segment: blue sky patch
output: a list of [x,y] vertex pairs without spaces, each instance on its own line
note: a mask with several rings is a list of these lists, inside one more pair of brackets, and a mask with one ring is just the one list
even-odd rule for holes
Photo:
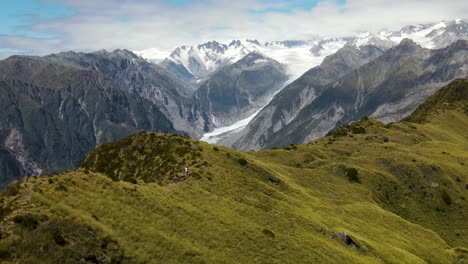
[[16,0],[3,5],[0,10],[0,35],[23,36],[35,38],[48,38],[52,36],[46,32],[39,32],[31,30],[31,25],[33,25],[41,22],[47,20],[75,15],[73,9],[64,4],[56,3],[47,3],[36,0]]
[[[310,11],[319,4],[320,0],[265,0],[261,0],[260,2],[267,5],[271,5],[272,6],[261,10],[253,10],[252,13],[257,14],[267,13],[271,12],[288,13],[292,13],[297,10],[306,11]],[[346,3],[346,0],[336,0],[337,3],[341,5]]]
[[192,0],[163,0],[163,2],[174,5],[183,5],[190,2],[195,2]]

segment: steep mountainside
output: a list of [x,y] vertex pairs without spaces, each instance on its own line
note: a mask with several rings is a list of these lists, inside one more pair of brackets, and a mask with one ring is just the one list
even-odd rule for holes
[[88,152],[103,142],[114,141],[141,130],[152,131],[175,132],[172,124],[160,110],[148,100],[133,96],[122,90],[112,81],[96,71],[75,68],[51,63],[39,57],[13,57],[0,62],[0,104],[2,108],[0,115],[0,142],[1,148],[0,159],[8,162],[2,163],[1,186],[21,176],[75,168]]
[[[220,65],[220,69],[216,68],[216,73],[206,75],[206,84],[194,94],[194,87],[191,81],[182,76],[187,73],[181,72],[175,73],[174,69],[170,71],[163,69],[164,65],[160,66],[143,59],[128,50],[116,50],[112,52],[102,51],[91,53],[82,53],[68,52],[50,55],[43,58],[49,61],[73,67],[98,71],[116,83],[119,88],[135,96],[145,98],[153,102],[166,116],[173,124],[176,129],[184,132],[195,138],[199,138],[205,132],[215,127],[240,120],[247,114],[253,113],[266,104],[266,98],[281,87],[286,79],[283,67],[273,60],[262,57],[265,61],[257,66],[248,66],[249,58],[235,57],[239,61],[234,64]],[[223,91],[227,91],[227,87],[230,82],[231,92],[238,92],[240,101],[236,109],[230,104],[225,105],[227,96]],[[202,47],[208,50],[215,47],[221,48],[220,44],[213,42]],[[207,95],[207,90],[218,94],[213,97],[213,94]],[[251,93],[255,90],[259,94]],[[238,83],[241,87],[235,87]],[[206,86],[212,86],[208,90]],[[262,56],[257,54],[251,56]],[[186,68],[179,68],[183,71]],[[244,56],[243,52],[239,56]],[[249,101],[241,101],[245,99]]]
[[[304,106],[298,114],[287,124],[266,138],[260,138],[260,142],[256,145],[249,144],[249,139],[259,132],[255,122],[251,122],[246,128],[242,138],[233,144],[234,148],[249,149],[268,148],[296,143],[303,143],[321,137],[336,127],[359,119],[365,116],[373,116],[386,123],[400,120],[408,115],[425,99],[439,87],[456,78],[466,77],[468,73],[468,41],[462,40],[455,42],[447,48],[433,51],[422,48],[409,39],[404,39],[401,44],[387,51],[381,56],[326,86],[320,94],[309,104]],[[274,125],[277,121],[270,119]]]
[[436,92],[437,93],[430,97],[413,112],[409,117],[405,118],[405,121],[419,123],[425,123],[429,121],[432,117],[438,115],[440,111],[446,111],[450,110],[457,109],[464,113],[468,116],[468,106],[465,101],[468,98],[467,79],[459,79],[450,83],[450,84]]
[[21,179],[21,177],[25,175],[24,170],[22,166],[15,156],[15,155],[11,150],[4,146],[0,144],[0,175],[2,176],[0,179],[0,185],[5,187],[9,185],[13,180],[17,180]]
[[282,88],[284,84],[288,79],[284,66],[273,60],[258,53],[250,53],[239,61],[222,69],[215,74],[198,89],[195,94],[196,108],[208,116],[206,127],[210,123],[217,127],[229,125],[237,121],[249,116],[261,108],[268,102],[275,92]]
[[87,157],[78,171],[25,179],[12,185],[2,195],[0,257],[2,261],[26,263],[72,263],[83,262],[106,263],[275,263],[463,263],[468,257],[468,173],[467,98],[468,81],[459,80],[431,97],[416,113],[426,116],[424,122],[403,122],[385,125],[373,119],[366,119],[334,131],[328,136],[305,145],[292,145],[282,149],[254,152],[239,152],[178,136],[150,133],[139,133],[121,141],[101,145]]
[[376,58],[382,54],[382,50],[374,46],[366,46],[359,48],[352,45],[347,45],[335,53],[325,58],[321,65],[313,68],[285,88],[275,96],[271,102],[257,114],[246,129],[240,133],[236,134],[222,135],[219,144],[230,146],[236,141],[243,142],[233,146],[240,149],[247,148],[254,148],[261,147],[268,139],[271,135],[291,122],[298,114],[303,107],[313,102],[317,97],[329,83],[338,79],[351,71]]
[[46,56],[44,59],[69,66],[98,71],[116,83],[120,89],[129,93],[135,96],[145,98],[151,101],[165,114],[168,119],[172,121],[176,129],[190,134],[193,129],[189,124],[191,99],[193,92],[188,85],[171,75],[161,67],[155,64],[149,62],[126,50],[116,50],[112,52],[102,51],[91,53],[85,53],[67,52]]

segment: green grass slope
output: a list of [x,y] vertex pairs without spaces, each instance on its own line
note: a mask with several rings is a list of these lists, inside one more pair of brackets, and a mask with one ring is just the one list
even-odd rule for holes
[[[436,99],[459,90],[447,87],[436,94],[427,102],[437,101],[443,108],[434,109],[423,105],[416,111],[424,114],[424,122],[403,122],[385,125],[369,118],[337,130],[326,137],[308,144],[257,152],[239,152],[178,136],[150,133],[140,133],[118,142],[102,145],[87,157],[77,171],[26,179],[10,186],[1,196],[0,257],[4,263],[318,263],[466,263],[468,259],[468,117],[466,111],[468,99],[458,95],[456,101]],[[344,244],[336,232],[346,232],[358,246]],[[468,90],[467,80],[460,80],[458,86]],[[183,171],[186,166],[190,169],[187,175]]]

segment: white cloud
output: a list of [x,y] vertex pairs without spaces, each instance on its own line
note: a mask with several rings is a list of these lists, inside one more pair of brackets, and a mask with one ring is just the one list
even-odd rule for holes
[[[407,24],[426,23],[465,17],[468,12],[467,0],[392,0],[349,0],[343,5],[339,5],[333,0],[323,0],[311,11],[297,10],[288,13],[270,12],[252,12],[252,10],[262,10],[272,6],[258,0],[211,0],[197,1],[184,5],[172,5],[146,0],[135,1],[105,0],[65,0],[76,12],[76,16],[47,21],[31,26],[34,31],[52,33],[53,39],[33,39],[22,37],[0,36],[0,47],[24,51],[35,54],[42,54],[67,50],[75,50],[86,51],[104,49],[126,48],[133,50],[139,50],[156,47],[166,49],[185,44],[194,44],[214,39],[226,42],[233,39],[255,38],[264,41],[292,39],[309,39],[316,35],[333,37],[346,36],[358,31],[377,31],[383,29],[398,29]],[[281,3],[277,0],[275,6]]]

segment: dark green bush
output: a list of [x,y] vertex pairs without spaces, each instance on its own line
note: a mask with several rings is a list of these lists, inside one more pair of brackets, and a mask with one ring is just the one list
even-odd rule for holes
[[292,144],[288,146],[283,148],[285,150],[289,150],[287,151],[292,150],[296,150],[297,148],[297,146],[293,144]]
[[360,126],[353,126],[351,129],[352,133],[355,134],[364,134],[366,133],[366,129]]
[[68,190],[68,189],[61,181],[56,188],[56,190],[61,191],[67,192]]
[[137,179],[133,177],[131,177],[128,181],[133,184],[137,184]]
[[0,206],[0,219],[2,219],[11,212],[13,211],[10,205],[11,204],[8,204],[4,206]]
[[9,251],[8,251],[4,249],[0,249],[0,260],[4,260],[3,261],[10,258],[10,254]]
[[25,228],[32,230],[36,229],[40,222],[41,217],[37,215],[30,214],[26,214],[24,215],[18,215],[16,216],[12,219],[14,223],[18,224]]
[[445,189],[442,193],[441,197],[445,204],[450,206],[452,202],[451,198],[447,192],[446,191]]
[[200,174],[196,172],[192,172],[192,177],[196,179],[201,179],[202,178]]
[[19,192],[21,188],[20,182],[18,181],[17,181],[7,187],[6,191],[5,189],[5,194],[9,196],[15,196],[20,193]]
[[51,233],[53,239],[57,245],[63,246],[67,243],[65,239],[59,231],[60,230],[53,230]]
[[213,147],[214,152],[215,151],[219,151],[219,147],[218,149],[215,145],[215,147]]
[[239,164],[243,166],[246,166],[248,163],[248,161],[243,158],[239,158],[238,161]]
[[346,126],[345,127],[341,127],[337,129],[332,131],[331,133],[330,131],[330,135],[333,137],[338,137],[345,136],[347,135],[349,130],[348,129]]
[[358,172],[357,169],[353,168],[347,168],[346,171],[346,175],[349,181],[351,182],[355,182],[360,183],[360,180],[358,176]]
[[264,235],[270,237],[274,238],[275,236],[275,235],[272,231],[268,229],[264,229],[262,232]]

